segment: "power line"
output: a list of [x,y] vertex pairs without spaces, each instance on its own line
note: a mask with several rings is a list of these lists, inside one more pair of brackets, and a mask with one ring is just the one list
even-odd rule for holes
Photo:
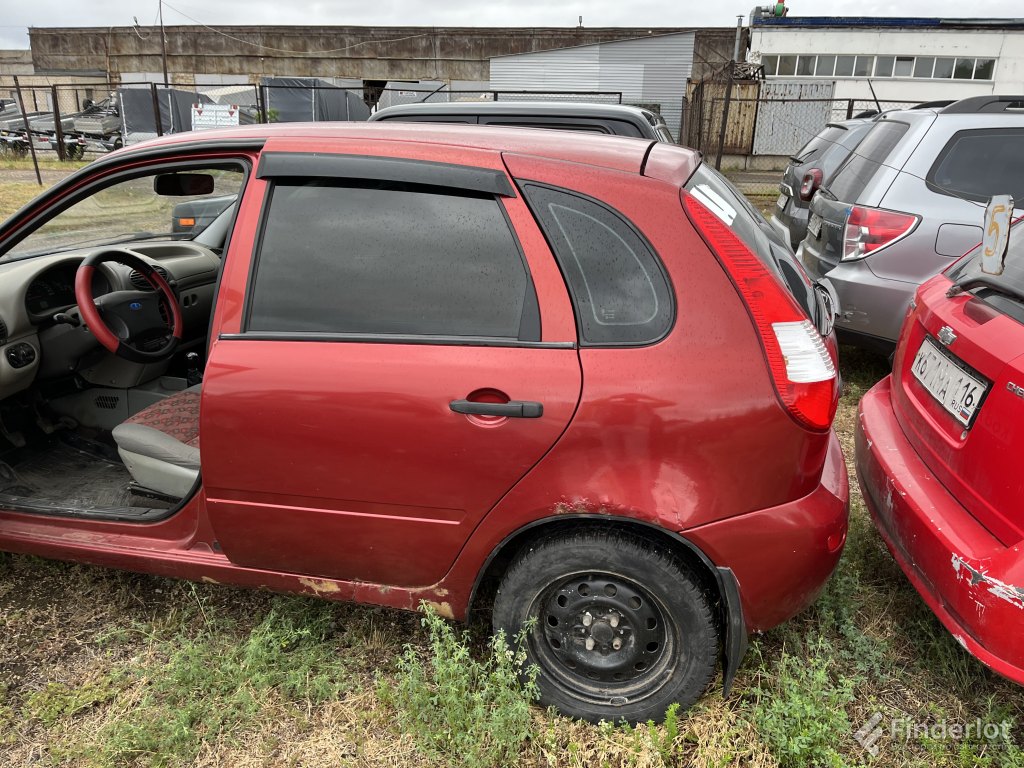
[[277,48],[266,46],[236,37],[209,26],[181,11],[168,3],[164,1],[165,6],[187,19],[209,31],[238,43],[252,47],[260,50],[297,55],[319,56],[329,54],[339,53],[363,46],[370,45],[395,43],[417,38],[428,37],[432,33],[422,33],[394,39],[382,40],[371,40],[365,41],[341,48],[318,51],[306,51]]

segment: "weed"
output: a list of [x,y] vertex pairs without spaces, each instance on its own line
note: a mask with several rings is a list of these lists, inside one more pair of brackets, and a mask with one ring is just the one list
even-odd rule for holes
[[833,676],[832,649],[822,641],[806,659],[783,651],[771,682],[766,682],[767,674],[755,689],[756,699],[752,713],[756,727],[782,768],[803,768],[809,765],[839,767],[847,765],[837,747],[836,734],[851,734],[851,727],[844,708],[853,701],[853,681],[842,675]]
[[407,645],[398,663],[398,674],[395,683],[379,678],[378,687],[382,700],[396,711],[402,731],[411,735],[418,748],[430,756],[453,759],[466,766],[483,768],[512,764],[518,757],[525,742],[535,737],[530,705],[538,696],[535,668],[526,669],[525,631],[515,638],[514,649],[501,632],[490,640],[488,653],[481,660],[473,657],[467,643],[467,634],[460,633],[428,607],[424,606],[423,625],[429,633],[429,651],[426,659],[413,645]]
[[113,676],[105,676],[78,687],[70,687],[64,683],[50,682],[40,691],[30,694],[26,699],[23,712],[49,726],[64,718],[73,716],[93,707],[107,702],[116,697],[120,689],[118,681]]
[[181,764],[194,760],[203,743],[230,736],[250,723],[275,697],[310,705],[322,703],[342,692],[347,675],[331,641],[333,605],[294,598],[276,598],[265,618],[240,640],[225,620],[210,616],[210,609],[203,609],[208,619],[202,630],[193,635],[183,632],[169,641],[157,641],[155,652],[140,666],[124,670],[123,686],[136,689],[136,702],[124,716],[106,722],[90,745],[71,745],[68,754],[83,754],[104,765],[131,762],[157,766]]

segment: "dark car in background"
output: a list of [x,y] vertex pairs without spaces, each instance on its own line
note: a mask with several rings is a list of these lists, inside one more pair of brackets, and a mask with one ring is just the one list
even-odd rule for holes
[[676,143],[663,118],[654,111],[627,105],[566,102],[499,102],[420,103],[387,107],[371,115],[370,121],[428,122],[437,123],[461,123],[509,127],[523,127],[557,129],[644,138],[671,143]]
[[992,195],[1009,194],[1021,205],[1024,200],[1024,96],[994,96],[969,97],[944,107],[884,112],[830,181],[812,199],[806,236],[796,254],[813,279],[827,277],[838,297],[840,313],[836,325],[841,340],[891,353],[916,288],[981,242],[984,205]]
[[867,506],[892,555],[933,612],[964,648],[999,674],[1024,685],[1024,554],[1020,551],[1024,533],[1024,477],[1018,462],[1024,447],[1024,325],[1024,224],[1013,228],[1002,275],[985,274],[980,267],[982,248],[920,287],[899,339],[891,375],[871,389],[861,400],[856,439],[857,473]]
[[828,124],[792,157],[784,172],[779,186],[780,192],[770,222],[795,251],[806,234],[810,202],[817,189],[829,180],[867,133],[871,126],[873,118],[861,118]]

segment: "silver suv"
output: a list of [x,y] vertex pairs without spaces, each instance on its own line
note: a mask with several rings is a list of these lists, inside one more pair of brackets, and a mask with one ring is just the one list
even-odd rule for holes
[[983,96],[964,99],[940,109],[919,109],[884,113],[827,185],[819,189],[811,202],[807,233],[796,254],[813,279],[825,278],[833,287],[840,307],[836,327],[841,341],[888,350],[895,344],[910,300],[919,284],[951,264],[981,241],[984,207],[991,195],[1008,193],[1024,206],[1024,96]]

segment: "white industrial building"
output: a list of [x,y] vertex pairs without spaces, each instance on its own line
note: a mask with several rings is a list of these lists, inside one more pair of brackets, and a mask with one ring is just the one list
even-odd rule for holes
[[803,17],[752,18],[748,61],[762,63],[767,81],[834,82],[833,99],[873,100],[869,80],[879,101],[918,102],[993,94],[1024,94],[1024,19],[871,18],[867,17]]
[[695,32],[685,32],[536,52],[490,58],[490,88],[496,90],[622,92],[622,103],[654,107],[660,112],[674,136],[679,136],[682,108],[687,82],[693,68]]

